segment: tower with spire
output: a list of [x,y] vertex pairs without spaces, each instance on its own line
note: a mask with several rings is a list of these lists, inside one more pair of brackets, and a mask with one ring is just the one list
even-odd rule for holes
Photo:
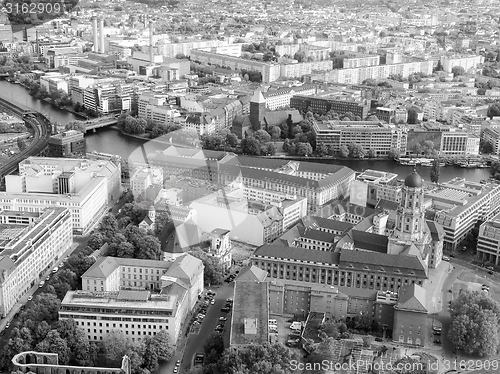
[[253,97],[251,98],[250,105],[250,121],[253,131],[261,130],[264,116],[266,109],[266,102],[264,97],[260,89],[257,89],[254,93]]

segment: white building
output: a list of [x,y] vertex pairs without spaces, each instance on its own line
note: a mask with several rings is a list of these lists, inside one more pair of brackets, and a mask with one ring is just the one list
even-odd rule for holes
[[0,235],[2,239],[0,247],[0,316],[5,317],[25,293],[43,277],[45,271],[51,268],[56,260],[62,257],[71,247],[73,241],[71,215],[68,209],[52,207],[39,213],[31,212],[4,210],[0,213]]
[[[44,192],[0,192],[0,207],[5,210],[17,210],[25,212],[40,212],[49,207],[59,207],[68,208],[71,214],[72,226],[75,233],[82,234],[87,233],[94,225],[104,213],[107,209],[107,181],[105,177],[94,177],[88,181],[86,185],[78,191],[70,193],[58,194]],[[71,176],[68,178],[63,177],[60,185],[64,185],[67,180],[71,181]]]
[[222,267],[226,271],[231,267],[232,259],[231,251],[232,245],[231,241],[229,237],[229,230],[219,228],[215,228],[210,234],[211,238],[211,245],[209,255],[217,260]]
[[131,191],[135,197],[141,196],[146,190],[146,189],[155,184],[162,186],[164,177],[162,168],[156,167],[147,166],[142,168],[138,168],[130,179]]
[[79,327],[83,329],[91,341],[101,341],[113,330],[122,330],[131,341],[139,341],[162,330],[166,330],[169,334],[172,342],[176,342],[179,336],[181,324],[185,321],[187,314],[195,305],[199,295],[203,290],[203,265],[202,261],[186,253],[172,261],[161,261],[108,257],[101,257],[82,276],[82,291],[69,291],[60,305],[59,319],[73,318]]

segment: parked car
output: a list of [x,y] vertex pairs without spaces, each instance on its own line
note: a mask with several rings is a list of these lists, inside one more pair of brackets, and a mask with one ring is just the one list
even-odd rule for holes
[[437,345],[441,345],[441,340],[439,338],[435,338],[437,339],[434,339],[434,343]]
[[227,322],[227,318],[222,316],[220,318],[219,316],[219,321],[225,322],[226,320]]
[[29,296],[27,300],[30,301],[33,299],[33,296]]
[[45,282],[43,279],[39,284],[39,288],[42,288],[44,286]]
[[214,305],[215,304],[215,300],[213,298],[210,302],[211,305]]
[[59,269],[60,268],[56,267],[52,270],[52,273],[56,273]]
[[230,310],[231,309],[227,307],[223,307],[222,309],[221,307],[221,312],[228,313]]
[[302,327],[302,323],[300,322],[294,321],[296,322],[292,322],[292,324],[288,327],[293,330],[300,331]]
[[450,261],[450,258],[447,256],[442,256],[442,260],[445,261]]

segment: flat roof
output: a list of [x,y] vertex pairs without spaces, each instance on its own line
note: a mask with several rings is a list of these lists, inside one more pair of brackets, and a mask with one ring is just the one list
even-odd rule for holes
[[[230,345],[263,344],[268,343],[268,320],[269,316],[268,301],[268,282],[236,282],[235,285],[233,308],[231,325]],[[256,321],[256,334],[245,334],[245,321]]]

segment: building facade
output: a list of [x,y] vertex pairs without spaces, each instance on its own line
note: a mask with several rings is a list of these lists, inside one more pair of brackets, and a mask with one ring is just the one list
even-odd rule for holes
[[41,280],[45,272],[52,267],[55,261],[63,256],[70,248],[73,243],[71,214],[67,208],[46,208],[42,213],[4,210],[0,213],[1,235],[4,239],[0,248],[0,317],[5,317],[19,300],[24,295],[37,283]]

